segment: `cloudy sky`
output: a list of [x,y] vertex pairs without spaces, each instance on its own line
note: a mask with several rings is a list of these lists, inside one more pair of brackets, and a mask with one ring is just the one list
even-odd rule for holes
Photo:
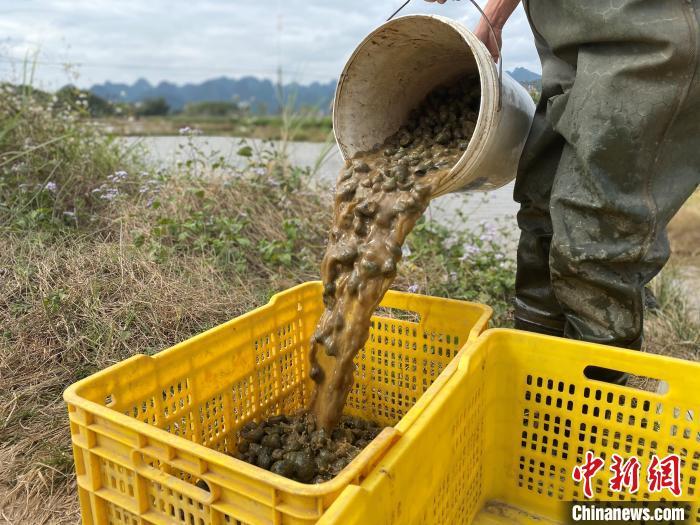
[[[218,76],[238,77],[248,75],[273,78],[279,65],[283,68],[285,79],[306,83],[317,80],[326,81],[337,77],[345,60],[356,44],[401,4],[403,0],[188,0],[4,0],[0,6],[0,74],[5,81],[21,79],[26,56],[36,63],[35,83],[45,88],[56,88],[70,81],[84,87],[107,80],[130,83],[141,77],[155,83],[165,79],[177,83],[194,82]],[[539,72],[540,67],[524,13],[520,7],[506,27],[504,53],[506,70],[521,66]],[[402,13],[440,13],[460,20],[470,27],[477,21],[476,10],[465,1],[451,1],[441,6],[413,0]]]

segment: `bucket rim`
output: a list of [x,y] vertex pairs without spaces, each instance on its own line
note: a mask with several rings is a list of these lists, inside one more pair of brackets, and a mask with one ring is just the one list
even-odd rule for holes
[[346,61],[337,83],[332,110],[332,121],[334,138],[341,154],[343,161],[347,162],[352,159],[347,146],[339,136],[342,128],[338,111],[349,76],[348,72],[366,47],[378,35],[396,26],[411,20],[421,19],[441,23],[460,37],[471,54],[479,76],[480,88],[480,102],[474,131],[467,148],[455,164],[436,187],[431,199],[454,191],[465,185],[457,183],[460,179],[459,174],[480,164],[490,135],[495,127],[494,121],[498,113],[497,89],[489,89],[488,85],[498,83],[498,72],[490,54],[482,42],[463,24],[456,20],[442,15],[428,14],[408,14],[396,17],[383,23],[367,34],[355,48]]

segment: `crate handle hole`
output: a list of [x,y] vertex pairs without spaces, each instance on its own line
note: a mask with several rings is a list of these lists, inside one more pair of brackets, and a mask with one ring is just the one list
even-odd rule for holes
[[116,401],[114,394],[108,394],[105,396],[104,405],[107,407],[112,407],[115,405]]
[[374,316],[385,318],[412,322],[418,324],[421,322],[421,315],[415,311],[390,307],[380,306],[375,310]]
[[[627,374],[627,382],[623,386],[629,388],[647,392],[660,393],[664,392],[668,390],[668,385],[663,381],[656,378],[629,373],[622,370],[605,368],[591,365],[585,367],[584,372],[584,376],[589,379],[610,383],[618,383],[614,378],[619,378],[622,374]],[[662,384],[666,388],[661,392],[659,388]]]
[[206,492],[211,492],[211,490],[208,483],[202,479],[197,479],[195,483],[195,486],[200,489]]

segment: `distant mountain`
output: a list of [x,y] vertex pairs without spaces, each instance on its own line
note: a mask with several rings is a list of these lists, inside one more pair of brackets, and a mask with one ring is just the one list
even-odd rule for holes
[[[125,102],[134,103],[149,99],[163,97],[173,111],[180,111],[189,102],[236,102],[247,105],[256,113],[277,113],[280,108],[280,99],[277,86],[269,80],[247,76],[237,79],[223,77],[207,80],[199,84],[190,83],[179,85],[165,81],[153,85],[143,78],[139,79],[132,85],[108,82],[94,85],[89,90],[95,95],[113,102]],[[315,107],[325,114],[330,113],[331,105],[337,81],[332,80],[326,83],[315,82],[308,85],[293,83],[283,85],[283,100],[292,101],[297,109],[303,106]],[[539,88],[541,76],[525,68],[518,67],[509,73],[516,80],[527,87],[532,86]]]
[[522,67],[518,67],[513,70],[508,72],[516,81],[527,84],[536,83],[541,81],[541,75],[533,72],[525,68]]
[[[151,98],[163,97],[174,111],[182,110],[187,102],[233,101],[248,105],[255,113],[276,112],[280,109],[280,99],[277,86],[269,80],[247,77],[236,79],[220,77],[197,84],[190,83],[179,85],[164,81],[152,86],[146,79],[139,79],[132,85],[108,82],[91,86],[90,90],[93,94],[114,102],[138,102]],[[335,80],[327,83],[314,82],[308,85],[293,83],[284,85],[282,91],[282,99],[294,104],[296,108],[304,106],[316,107],[324,113],[330,112],[330,107],[336,84]]]

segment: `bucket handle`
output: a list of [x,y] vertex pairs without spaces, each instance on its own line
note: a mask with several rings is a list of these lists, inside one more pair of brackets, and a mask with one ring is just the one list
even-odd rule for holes
[[[502,96],[503,74],[502,42],[499,44],[493,27],[489,19],[480,6],[476,2],[475,0],[469,0],[479,12],[489,27],[491,35],[498,46],[499,55],[498,70],[499,81],[498,96],[498,111],[500,111],[502,107]],[[410,0],[406,0],[398,9],[391,14],[387,20],[387,22],[391,20],[412,1]]]

